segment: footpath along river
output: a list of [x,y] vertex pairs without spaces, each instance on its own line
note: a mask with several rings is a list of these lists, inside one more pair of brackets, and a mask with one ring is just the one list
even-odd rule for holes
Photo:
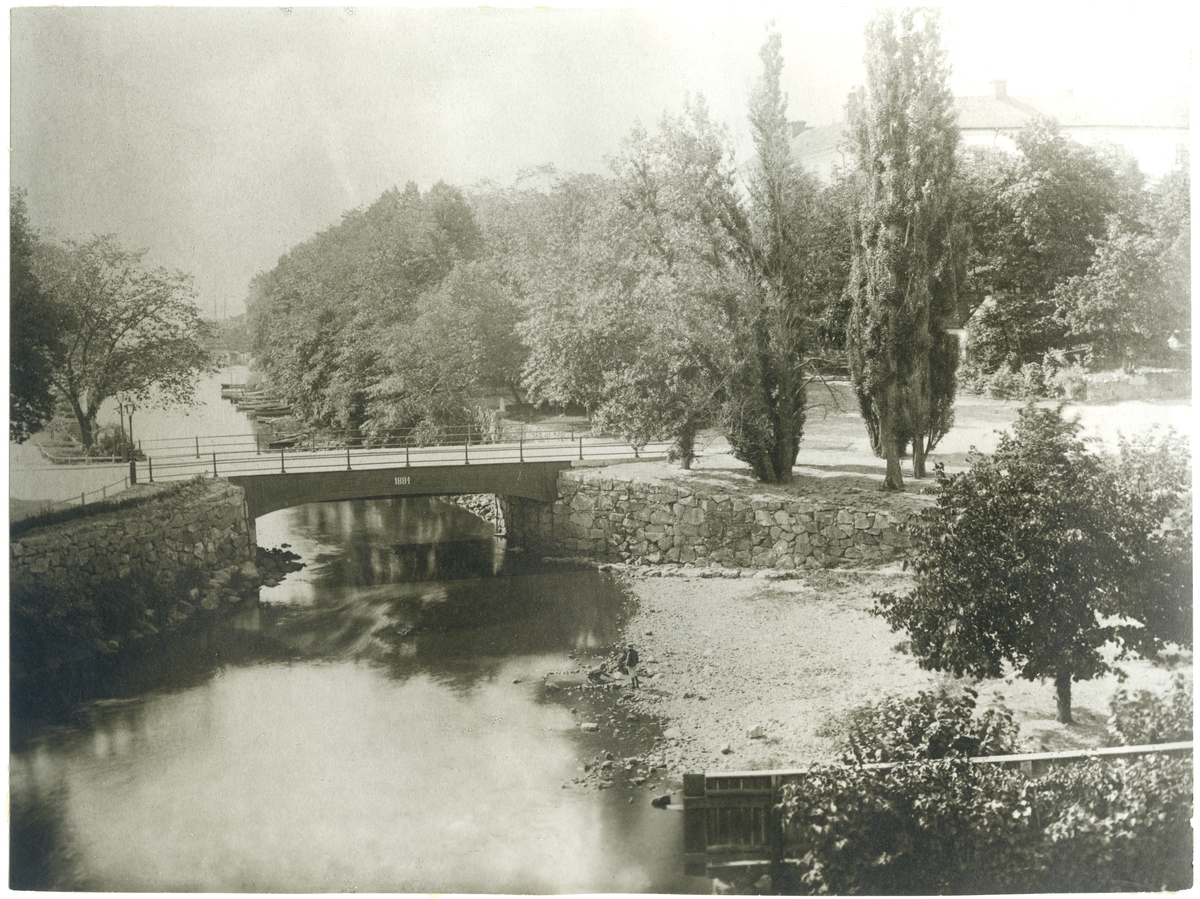
[[[307,566],[262,593],[262,606],[186,640],[167,641],[145,655],[93,676],[68,703],[14,695],[10,753],[11,887],[134,891],[707,892],[710,881],[682,875],[682,815],[650,806],[667,772],[652,772],[640,788],[619,777],[603,791],[582,770],[599,755],[628,748],[607,724],[598,735],[580,730],[595,696],[545,688],[545,673],[572,669],[619,641],[630,603],[619,583],[600,571],[549,569],[506,548],[481,521],[458,507],[424,499],[316,504],[267,515],[257,525],[260,546],[290,545]],[[653,722],[642,721],[643,743],[653,739]]]

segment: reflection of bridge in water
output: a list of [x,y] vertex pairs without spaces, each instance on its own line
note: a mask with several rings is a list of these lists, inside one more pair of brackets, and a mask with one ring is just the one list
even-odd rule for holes
[[427,446],[323,446],[311,449],[298,448],[263,449],[254,437],[200,437],[148,442],[141,447],[146,459],[130,464],[132,482],[180,480],[204,475],[225,478],[244,489],[249,519],[297,505],[353,499],[474,494],[490,494],[553,502],[557,497],[557,473],[574,465],[663,458],[670,445],[658,442],[639,449],[614,438],[581,436],[524,439],[511,443],[470,443]]

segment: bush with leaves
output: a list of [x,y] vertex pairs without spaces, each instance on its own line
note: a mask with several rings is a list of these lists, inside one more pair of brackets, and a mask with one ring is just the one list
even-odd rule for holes
[[1193,739],[1193,689],[1191,683],[1186,682],[1182,674],[1177,674],[1173,680],[1170,694],[1166,698],[1150,690],[1139,690],[1132,694],[1123,689],[1118,690],[1111,699],[1108,729],[1121,745],[1140,745],[1166,742],[1189,741]]
[[1192,759],[1158,755],[1107,763],[1095,761],[1059,768],[1035,781],[1035,819],[1043,833],[1035,858],[1038,876],[1031,890],[1096,892],[1184,890],[1192,886],[1192,826],[1194,776]]
[[943,687],[935,691],[920,691],[915,697],[887,697],[877,704],[868,703],[850,711],[841,724],[844,735],[841,751],[842,760],[849,763],[886,762],[1009,754],[1016,750],[1018,727],[1008,709],[993,708],[977,714],[978,691],[968,687],[955,694]]
[[781,809],[789,855],[798,861],[779,885],[784,893],[877,895],[1182,889],[1191,885],[1191,818],[1193,778],[1190,759],[1144,757],[1129,761],[1084,761],[1031,780],[1017,771],[958,758],[904,763],[884,767],[814,766],[797,782],[784,785]]

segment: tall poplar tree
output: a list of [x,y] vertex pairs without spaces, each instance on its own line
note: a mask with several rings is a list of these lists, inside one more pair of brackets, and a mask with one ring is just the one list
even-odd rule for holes
[[948,80],[949,70],[936,9],[876,10],[867,28],[866,93],[850,124],[862,183],[850,287],[854,299],[846,341],[852,381],[874,447],[887,461],[885,488],[898,489],[904,485],[899,462],[908,444],[912,444],[914,477],[925,475],[925,454],[948,427],[957,353],[954,339],[946,333],[942,318],[953,306],[956,266],[953,243],[953,182],[955,155],[959,137]]
[[744,282],[728,324],[734,344],[733,363],[725,375],[729,398],[723,410],[723,425],[734,456],[748,463],[759,481],[780,483],[790,482],[805,424],[808,382],[813,378],[809,348],[815,337],[818,317],[826,304],[822,243],[817,232],[822,218],[820,190],[814,178],[801,170],[791,157],[786,95],[781,88],[782,59],[780,34],[772,27],[760,52],[764,69],[751,97],[749,115],[756,156],[748,182],[749,209],[729,208],[725,220]]

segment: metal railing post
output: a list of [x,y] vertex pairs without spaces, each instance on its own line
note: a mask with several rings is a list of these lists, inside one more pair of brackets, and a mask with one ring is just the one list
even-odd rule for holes
[[519,440],[519,461],[523,463],[524,462],[523,449],[523,433]]
[[410,456],[410,445],[407,438],[405,438],[405,463],[406,467],[411,467]]
[[464,445],[464,463],[470,465],[469,456],[469,442]]
[[351,470],[351,464],[350,449],[348,444],[346,450],[346,466],[348,471]]
[[196,458],[199,459],[200,455],[198,435],[195,438],[195,450]]
[[85,506],[86,504],[86,495],[85,493],[81,493],[81,507]]
[[154,483],[153,470],[153,465],[152,458],[148,457],[147,458],[149,479],[149,483]]
[[212,453],[213,473],[214,478],[218,477],[217,462],[217,455],[215,451]]
[[130,458],[129,463],[129,473],[128,477],[130,485],[137,485],[136,459]]
[[286,474],[285,464],[284,459],[284,454],[285,452],[283,448],[280,449],[281,465],[281,473]]
[[583,436],[582,433],[579,437],[579,459],[581,462],[584,458],[583,451]]

